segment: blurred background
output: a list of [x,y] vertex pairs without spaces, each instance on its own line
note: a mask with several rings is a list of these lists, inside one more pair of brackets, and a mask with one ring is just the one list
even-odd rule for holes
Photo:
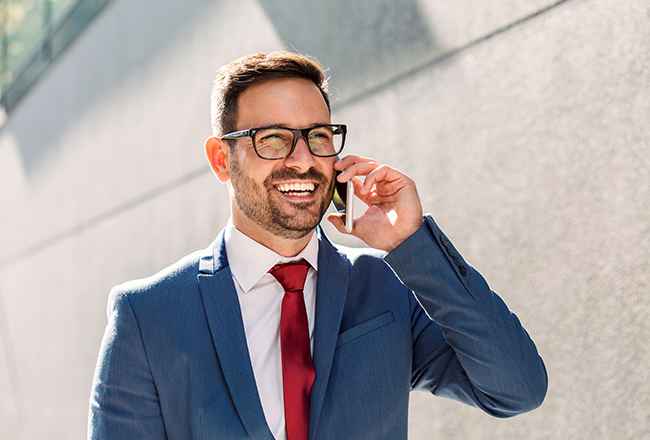
[[416,180],[423,203],[467,260],[480,270],[527,327],[545,360],[550,380],[547,399],[540,409],[511,420],[494,419],[477,410],[421,393],[412,393],[409,439],[650,439],[650,9],[648,0],[304,0],[4,0],[0,1],[0,427],[0,439],[84,439],[92,376],[106,320],[106,299],[112,285],[152,274],[190,252],[210,245],[229,217],[227,189],[211,174],[203,154],[203,142],[210,134],[209,95],[215,71],[226,62],[250,52],[293,49],[314,55],[330,70],[334,122],[349,124],[348,153],[366,155],[403,170]]

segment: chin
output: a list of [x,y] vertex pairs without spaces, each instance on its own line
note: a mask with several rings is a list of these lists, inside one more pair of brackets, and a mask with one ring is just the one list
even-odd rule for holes
[[274,216],[272,229],[274,234],[285,238],[292,238],[296,239],[301,238],[310,233],[316,228],[322,219],[323,215],[314,213],[308,216],[302,215],[298,212],[293,215],[287,214],[279,216]]

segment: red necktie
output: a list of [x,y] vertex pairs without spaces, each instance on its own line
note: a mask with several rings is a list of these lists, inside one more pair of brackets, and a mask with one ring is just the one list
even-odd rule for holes
[[304,259],[297,262],[276,265],[269,271],[279,282],[283,287],[285,291],[282,302],[281,321],[281,345],[284,400],[286,427],[288,440],[307,440],[309,424],[309,399],[311,388],[315,378],[315,373],[311,356],[309,330],[304,300],[303,291],[305,280],[309,265]]

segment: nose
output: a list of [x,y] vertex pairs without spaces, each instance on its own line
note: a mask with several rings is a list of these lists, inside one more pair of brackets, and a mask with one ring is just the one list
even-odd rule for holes
[[305,137],[300,136],[296,141],[296,145],[291,155],[285,158],[285,165],[288,167],[293,168],[303,173],[314,166],[315,162],[314,158],[309,150]]

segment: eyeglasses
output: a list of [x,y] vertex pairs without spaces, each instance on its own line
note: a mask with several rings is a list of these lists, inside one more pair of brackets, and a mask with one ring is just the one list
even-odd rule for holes
[[286,158],[292,154],[299,138],[304,138],[311,154],[318,157],[332,157],[338,155],[343,148],[347,131],[346,125],[319,125],[304,129],[292,129],[280,127],[273,127],[255,128],[233,132],[220,137],[224,140],[228,140],[251,137],[254,150],[260,158],[268,160],[277,160]]

